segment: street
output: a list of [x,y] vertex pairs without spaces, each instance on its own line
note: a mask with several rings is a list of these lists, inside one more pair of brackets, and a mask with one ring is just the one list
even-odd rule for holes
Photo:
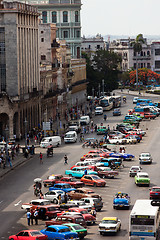
[[[126,152],[133,154],[136,156],[135,160],[131,162],[124,162],[125,167],[121,169],[118,176],[114,179],[106,179],[107,185],[105,188],[93,188],[97,194],[101,194],[104,204],[102,211],[97,213],[97,223],[93,226],[88,226],[88,234],[86,240],[92,239],[93,237],[97,240],[105,238],[98,233],[98,225],[102,218],[106,216],[110,217],[115,216],[120,218],[122,223],[121,231],[115,236],[105,236],[110,240],[115,239],[124,240],[128,240],[128,235],[129,213],[136,199],[149,199],[149,187],[137,187],[134,183],[134,178],[129,178],[129,170],[132,165],[139,165],[138,160],[138,156],[142,151],[150,152],[153,158],[153,163],[150,165],[143,165],[141,168],[149,174],[151,181],[150,187],[155,185],[159,185],[159,174],[160,170],[159,155],[160,137],[159,139],[160,131],[160,117],[154,120],[148,121],[149,120],[143,121],[139,126],[144,130],[148,129],[146,135],[140,143],[135,145],[126,145]],[[77,142],[76,144],[67,144],[55,149],[54,150],[54,156],[47,158],[46,155],[46,150],[42,149],[42,152],[44,156],[44,163],[40,165],[38,154],[0,179],[0,239],[8,239],[8,236],[18,233],[18,231],[28,228],[25,213],[21,208],[21,204],[24,202],[28,202],[36,197],[33,194],[33,182],[34,178],[39,177],[43,179],[46,179],[48,175],[55,174],[64,174],[66,167],[63,160],[64,154],[67,154],[69,163],[66,169],[68,169],[79,160],[82,155],[88,152],[91,148],[82,148],[81,143]],[[134,106],[132,103],[133,96],[127,94],[127,103],[121,106],[122,115],[118,117],[112,117],[112,110],[106,113],[108,118],[105,123],[102,116],[98,116],[94,117],[94,123],[99,124],[102,122],[107,126],[109,124],[111,128],[123,119],[128,109]],[[130,210],[114,210],[112,204],[115,193],[120,191],[128,193],[131,198],[131,206]],[[45,225],[40,221],[39,226],[31,226],[30,229],[43,229]],[[95,133],[91,134],[87,134],[87,137],[97,137]],[[119,151],[119,147],[118,145],[114,147]],[[42,193],[48,190],[43,188]],[[102,136],[98,136],[99,140]]]

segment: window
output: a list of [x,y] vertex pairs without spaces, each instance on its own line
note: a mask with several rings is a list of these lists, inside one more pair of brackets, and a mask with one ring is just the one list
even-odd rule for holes
[[42,34],[45,32],[41,31],[41,35]]
[[147,68],[150,68],[150,63],[147,63]]
[[63,38],[68,38],[68,34],[69,36],[68,32],[69,31],[63,31]]
[[144,62],[144,67],[145,69],[146,65]]
[[160,49],[155,49],[155,55],[160,55]]
[[150,56],[150,51],[147,51],[147,56]]
[[75,22],[79,22],[79,15],[78,11],[75,11]]
[[76,32],[76,37],[79,38],[80,38],[80,31],[78,29]]
[[68,22],[68,13],[69,12],[65,11],[63,13],[63,22]]
[[6,91],[6,65],[5,50],[5,28],[1,27],[0,30],[0,83],[1,91]]
[[141,63],[141,68],[143,68],[143,63]]
[[54,11],[52,13],[52,23],[57,23],[57,13],[58,12]]
[[136,69],[136,63],[134,63],[134,69]]
[[155,68],[158,69],[160,68],[160,61],[155,61]]
[[97,45],[97,49],[100,49],[100,45]]
[[42,19],[43,23],[47,23],[47,11],[43,11],[42,14]]
[[46,60],[46,56],[45,55],[41,55],[41,60]]
[[44,38],[41,38],[41,42],[44,42]]

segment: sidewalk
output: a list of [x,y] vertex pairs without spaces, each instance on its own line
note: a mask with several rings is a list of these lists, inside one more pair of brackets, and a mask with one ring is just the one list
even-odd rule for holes
[[129,95],[138,96],[139,98],[142,97],[147,97],[147,98],[151,97],[160,98],[160,95],[156,94],[146,93],[145,90],[141,90],[140,93],[140,95],[138,91],[130,91],[130,89],[128,93],[128,89],[123,89],[123,91],[120,90],[122,89],[117,89],[119,90],[113,90],[117,93],[123,95]]

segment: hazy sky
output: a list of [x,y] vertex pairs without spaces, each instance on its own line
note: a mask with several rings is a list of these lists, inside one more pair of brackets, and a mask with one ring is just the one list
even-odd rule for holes
[[145,35],[160,35],[160,0],[82,0],[81,23],[82,21],[82,35],[95,35],[99,33],[103,35],[137,35],[142,32]]

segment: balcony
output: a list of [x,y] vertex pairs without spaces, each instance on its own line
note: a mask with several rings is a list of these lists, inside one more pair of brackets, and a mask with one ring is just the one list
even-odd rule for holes
[[151,60],[151,56],[149,55],[145,56],[133,56],[133,60],[137,60],[135,59],[140,60]]
[[69,23],[57,23],[56,26],[59,27],[81,27],[80,22],[69,22],[71,23],[67,22]]

